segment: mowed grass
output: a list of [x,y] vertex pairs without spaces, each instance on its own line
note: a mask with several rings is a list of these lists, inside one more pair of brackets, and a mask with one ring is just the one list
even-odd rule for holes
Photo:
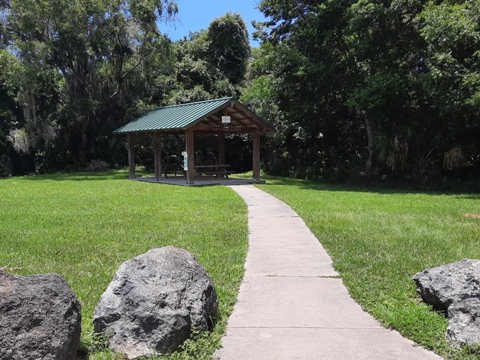
[[[117,359],[93,335],[93,310],[121,263],[150,249],[171,245],[186,249],[196,256],[214,282],[219,299],[219,317],[214,333],[189,347],[194,348],[195,358],[208,358],[218,344],[236,299],[243,272],[248,242],[247,212],[246,203],[231,190],[225,187],[184,187],[154,184],[128,180],[125,172],[110,172],[97,174],[90,173],[24,177],[0,180],[0,267],[9,272],[22,275],[44,273],[59,273],[69,282],[82,306],[82,348],[87,359]],[[176,354],[174,358],[186,358],[187,356]]]
[[449,359],[480,359],[480,351],[473,349],[455,350],[444,341],[447,320],[443,314],[432,311],[430,307],[420,301],[412,277],[417,272],[466,258],[480,258],[480,218],[463,216],[467,214],[480,214],[480,194],[446,194],[398,191],[380,191],[343,186],[324,185],[303,181],[277,179],[258,187],[290,205],[303,219],[332,257],[335,269],[339,272],[352,297],[387,327],[396,329],[407,337]]

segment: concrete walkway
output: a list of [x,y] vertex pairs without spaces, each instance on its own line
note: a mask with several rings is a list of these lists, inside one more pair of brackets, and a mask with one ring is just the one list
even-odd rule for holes
[[226,336],[222,340],[223,347],[217,353],[222,360],[291,360],[295,359],[354,360],[387,360],[392,359],[419,360],[442,359],[436,355],[403,338],[395,331],[390,331],[384,328],[351,299],[342,281],[334,270],[329,256],[302,220],[292,209],[280,201],[251,185],[239,186],[230,186],[247,202],[249,214],[250,246],[245,265],[245,272],[237,303],[228,324]]

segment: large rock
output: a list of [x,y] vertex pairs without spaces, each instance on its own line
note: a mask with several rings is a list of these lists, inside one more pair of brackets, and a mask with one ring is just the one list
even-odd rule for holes
[[51,274],[28,276],[23,277],[5,273],[0,270],[0,359],[22,360],[27,359],[58,360],[70,360],[75,359],[75,355],[80,342],[81,326],[81,320],[80,305],[68,283],[59,274]]
[[425,302],[442,311],[446,311],[452,303],[457,303],[468,298],[480,298],[480,260],[465,259],[460,261],[446,265],[426,270],[416,274],[413,278],[417,285],[417,291]]
[[194,329],[201,331],[210,329],[218,307],[217,296],[212,282],[202,267],[189,252],[175,247],[166,247],[159,249],[153,249],[144,254],[123,263],[118,270],[96,308],[94,314],[94,331],[106,334],[109,339],[110,346],[114,351],[125,354],[129,359],[163,353],[175,349],[188,338]]
[[448,325],[446,337],[453,345],[460,346],[475,346],[480,344],[480,298],[469,298],[451,305],[448,310],[449,323]]

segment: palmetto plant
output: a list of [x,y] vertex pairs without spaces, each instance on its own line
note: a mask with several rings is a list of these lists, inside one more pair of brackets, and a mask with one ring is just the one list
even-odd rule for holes
[[404,136],[397,135],[390,137],[382,133],[376,133],[374,144],[377,162],[385,164],[391,170],[412,178],[419,183],[423,183],[439,175],[442,169],[448,170],[470,165],[461,146],[457,144],[449,144],[441,134],[435,134],[430,136],[426,133],[418,134],[409,129]]

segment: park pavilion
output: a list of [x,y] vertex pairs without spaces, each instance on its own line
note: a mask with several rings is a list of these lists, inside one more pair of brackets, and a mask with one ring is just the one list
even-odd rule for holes
[[[185,176],[182,180],[182,184],[194,185],[195,181],[200,182],[202,173],[209,175],[216,180],[225,180],[232,173],[225,162],[225,136],[232,134],[250,134],[252,141],[252,160],[253,178],[250,182],[260,182],[260,135],[275,131],[272,127],[235,99],[231,97],[170,106],[160,107],[121,127],[113,132],[117,134],[128,134],[128,151],[129,177],[135,180],[135,134],[144,133],[149,133],[153,135],[154,149],[154,178],[150,181],[161,182],[171,182],[166,176],[162,176],[162,152],[162,135],[169,134],[184,135],[186,147],[184,154],[184,166]],[[208,165],[200,164],[195,164],[195,136],[216,135],[218,140],[218,157],[216,163]]]

